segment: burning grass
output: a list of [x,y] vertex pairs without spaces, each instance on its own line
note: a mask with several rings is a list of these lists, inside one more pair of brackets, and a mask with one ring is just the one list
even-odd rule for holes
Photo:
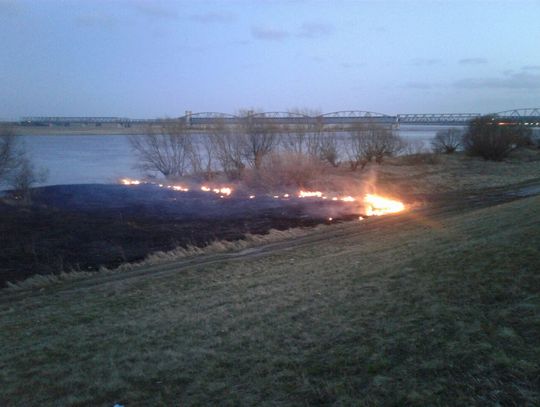
[[0,254],[0,283],[20,281],[34,274],[46,274],[50,277],[39,277],[39,281],[65,279],[65,271],[82,272],[97,271],[100,267],[115,268],[124,263],[139,262],[151,254],[176,250],[176,254],[204,252],[209,246],[216,248],[217,241],[233,241],[250,240],[252,235],[262,235],[273,229],[281,230],[315,226],[321,224],[356,219],[363,214],[361,205],[353,197],[329,196],[303,198],[287,193],[271,196],[262,193],[257,195],[225,185],[150,184],[134,179],[123,179],[121,185],[90,185],[46,187],[36,190],[32,208],[12,206],[0,202],[0,244],[4,249]]
[[[358,202],[358,214],[363,214],[366,216],[380,216],[403,211],[407,208],[404,203],[397,200],[381,196],[374,193],[368,193],[356,198],[350,195],[342,195],[319,191],[310,191],[301,189],[295,194],[284,193],[272,194],[265,194],[273,197],[274,199],[289,200],[295,197],[302,199],[308,198],[339,202],[345,202],[349,203]],[[146,185],[144,184],[156,185],[160,188],[164,188],[182,192],[189,192],[191,188],[178,185],[158,183],[134,179],[124,178],[119,181],[123,185],[129,186]],[[212,192],[220,196],[220,198],[230,197],[234,190],[232,186],[222,187],[210,187],[206,185],[201,185],[199,189],[204,192]],[[257,195],[249,194],[247,199],[255,199]],[[243,198],[246,199],[245,193]]]
[[407,212],[397,216],[373,218],[365,222],[336,224],[296,240],[278,243],[265,251],[208,262],[163,264],[106,281],[99,275],[77,282],[49,287],[38,293],[14,299],[5,292],[0,307],[1,385],[0,404],[7,405],[164,405],[270,405],[538,405],[540,352],[538,348],[540,300],[539,294],[540,200],[539,196],[482,209],[459,212]]

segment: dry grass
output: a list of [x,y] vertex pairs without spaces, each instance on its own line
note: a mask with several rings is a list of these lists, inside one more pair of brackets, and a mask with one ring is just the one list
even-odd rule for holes
[[468,157],[464,153],[446,154],[437,155],[438,161],[421,165],[414,162],[410,163],[408,157],[398,157],[390,160],[384,165],[372,168],[375,173],[375,177],[379,185],[387,185],[389,189],[396,185],[402,190],[410,192],[423,193],[454,191],[468,191],[492,187],[498,187],[527,181],[540,179],[540,149],[523,149],[513,152],[508,159],[502,162],[486,161],[477,157]]
[[12,406],[41,405],[111,406],[116,402],[131,405],[396,405],[539,405],[540,363],[540,292],[540,197],[473,211],[429,216],[423,212],[330,226],[292,244],[257,255],[176,268],[170,262],[153,269],[164,271],[100,284],[100,276],[47,288],[39,294],[0,302],[0,383],[0,405]]
[[329,165],[310,182],[308,188],[351,194],[357,193],[361,194],[367,190],[398,196],[404,195],[456,191],[475,191],[481,189],[499,187],[535,180],[540,180],[540,149],[529,149],[523,148],[512,153],[509,158],[502,162],[487,161],[477,157],[468,157],[464,153],[444,154],[432,154],[426,153],[388,158],[380,165],[373,162],[368,164],[364,170],[350,171],[347,164],[335,169]]

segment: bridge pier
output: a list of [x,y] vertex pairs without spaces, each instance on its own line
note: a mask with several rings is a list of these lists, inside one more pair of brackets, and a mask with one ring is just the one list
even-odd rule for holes
[[185,124],[189,127],[193,126],[192,125],[192,111],[188,110],[186,110],[185,113]]

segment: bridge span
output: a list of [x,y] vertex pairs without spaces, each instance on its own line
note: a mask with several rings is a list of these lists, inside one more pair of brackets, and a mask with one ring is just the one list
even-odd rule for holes
[[[382,113],[350,110],[334,112],[313,116],[291,112],[268,112],[256,113],[251,111],[244,115],[238,115],[215,112],[202,112],[194,113],[187,110],[183,116],[176,118],[154,119],[135,119],[123,117],[52,117],[48,116],[30,117],[24,117],[20,119],[19,125],[66,126],[74,125],[99,126],[105,124],[127,127],[139,124],[158,124],[173,120],[181,120],[191,126],[203,126],[217,123],[230,124],[235,124],[245,120],[262,120],[281,125],[308,124],[317,124],[327,126],[345,126],[357,123],[375,123],[389,125],[432,125],[465,126],[473,119],[483,115],[479,113],[415,113],[390,115]],[[540,127],[540,108],[527,108],[504,111],[490,114],[500,123],[518,123],[532,127]]]

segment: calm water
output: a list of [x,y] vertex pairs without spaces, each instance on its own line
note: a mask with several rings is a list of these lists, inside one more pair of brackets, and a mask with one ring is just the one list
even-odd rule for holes
[[[123,177],[136,177],[141,175],[135,168],[136,158],[131,150],[127,135],[104,135],[94,136],[46,135],[44,136],[21,136],[25,146],[36,167],[48,169],[48,178],[44,185],[88,183],[113,183]],[[403,138],[422,140],[427,146],[437,131],[445,127],[433,126],[424,126],[420,127],[404,126],[398,131]]]
[[131,152],[127,136],[123,135],[95,136],[47,135],[43,136],[22,136],[26,150],[37,168],[45,168],[48,172],[47,185],[62,184],[93,183],[109,183],[116,182],[119,177],[134,175],[135,156]]

